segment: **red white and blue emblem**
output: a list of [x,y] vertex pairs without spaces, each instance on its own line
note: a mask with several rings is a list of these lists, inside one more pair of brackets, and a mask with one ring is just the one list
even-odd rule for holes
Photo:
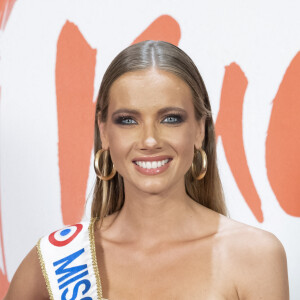
[[83,227],[82,224],[74,224],[76,225],[72,225],[60,230],[54,232],[49,235],[49,240],[51,244],[55,246],[60,247],[64,246],[68,244],[79,234]]

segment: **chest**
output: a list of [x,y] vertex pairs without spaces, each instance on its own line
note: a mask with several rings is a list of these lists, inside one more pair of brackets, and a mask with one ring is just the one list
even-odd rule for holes
[[228,273],[230,271],[223,260],[218,248],[211,243],[207,242],[200,245],[196,243],[191,243],[191,245],[183,245],[163,246],[147,251],[140,251],[130,246],[108,245],[96,245],[97,259],[104,297],[110,300],[116,300],[120,299],[129,300],[141,299],[145,300],[152,299],[191,299],[238,299],[233,284]]

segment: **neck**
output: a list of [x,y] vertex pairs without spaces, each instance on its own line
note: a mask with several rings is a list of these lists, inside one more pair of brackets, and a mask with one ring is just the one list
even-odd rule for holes
[[129,187],[125,183],[125,199],[124,206],[115,218],[110,227],[113,233],[114,239],[137,243],[146,247],[162,242],[177,240],[182,236],[188,236],[190,232],[182,232],[187,229],[187,223],[191,221],[191,216],[194,214],[195,206],[199,206],[185,192],[184,181],[166,192],[162,194],[149,194]]

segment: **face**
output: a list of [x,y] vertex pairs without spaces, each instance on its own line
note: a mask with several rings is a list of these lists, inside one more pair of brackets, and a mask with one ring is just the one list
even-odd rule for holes
[[183,80],[171,73],[155,69],[125,73],[114,82],[110,89],[107,119],[105,123],[98,121],[103,149],[110,149],[111,158],[117,171],[124,177],[125,192],[130,188],[153,194],[158,194],[180,185],[184,188],[184,176],[192,164],[194,149],[194,145],[198,150],[201,146],[204,136],[204,120],[198,121],[195,118],[194,108],[192,98],[192,93],[189,87]]

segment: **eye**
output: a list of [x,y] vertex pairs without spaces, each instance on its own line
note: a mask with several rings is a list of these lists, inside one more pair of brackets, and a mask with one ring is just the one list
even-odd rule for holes
[[127,125],[134,125],[138,123],[135,120],[129,116],[120,116],[116,118],[115,121],[116,124]]
[[180,115],[174,114],[170,115],[169,115],[164,118],[162,122],[163,123],[177,124],[182,122],[183,120],[183,119]]

